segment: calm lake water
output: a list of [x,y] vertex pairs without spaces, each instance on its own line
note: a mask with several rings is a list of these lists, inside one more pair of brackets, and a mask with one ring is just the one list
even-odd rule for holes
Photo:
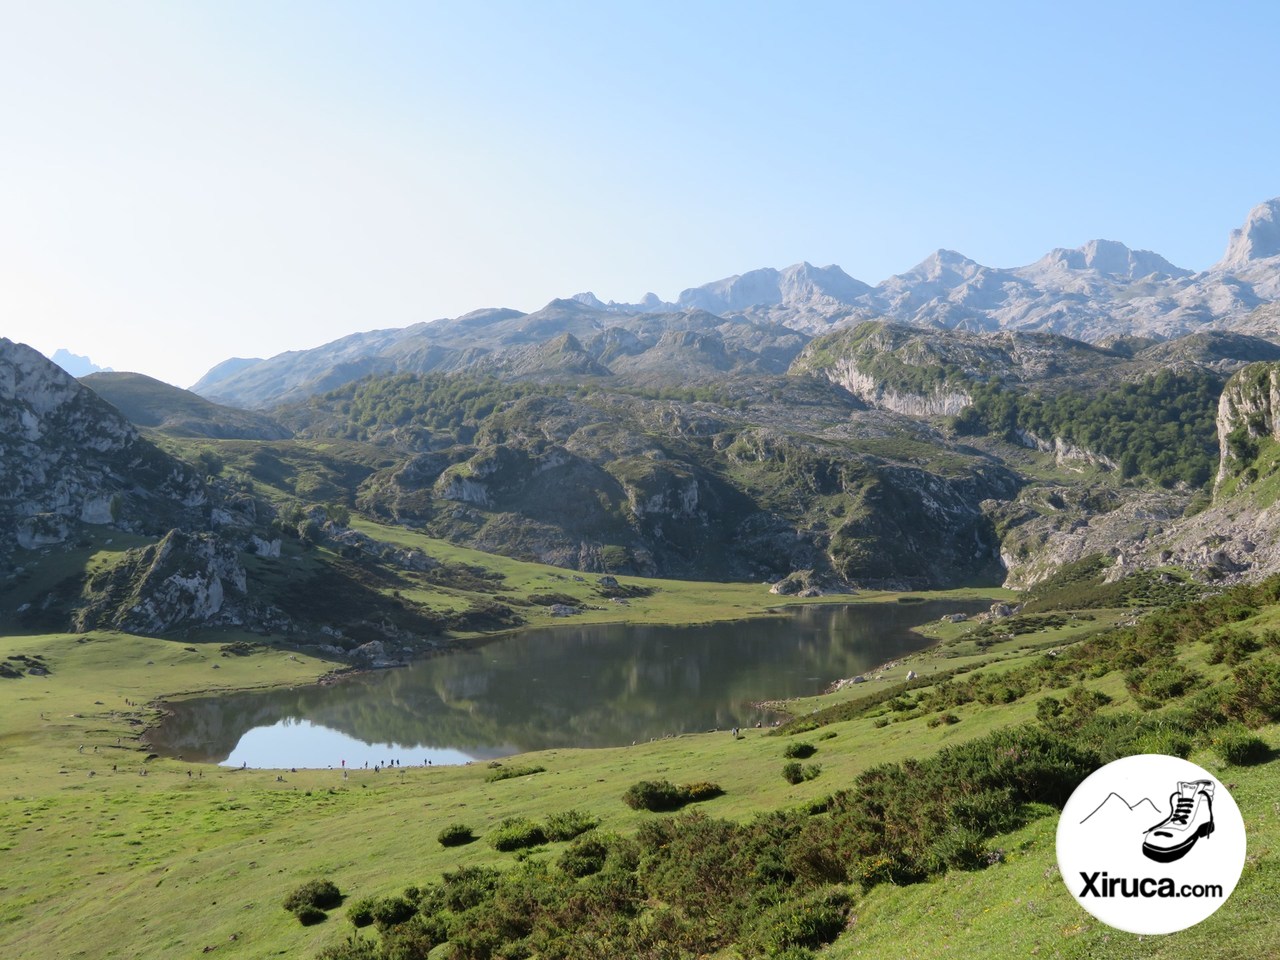
[[454,764],[545,748],[618,746],[674,734],[753,725],[774,719],[753,703],[816,693],[837,679],[856,675],[930,643],[908,628],[960,610],[973,612],[986,604],[924,603],[802,607],[777,617],[698,626],[568,625],[521,631],[472,650],[432,658],[405,668],[356,675],[332,684],[223,695],[173,703],[173,714],[151,737],[156,752],[196,761],[275,768],[369,767],[396,759],[401,765]]

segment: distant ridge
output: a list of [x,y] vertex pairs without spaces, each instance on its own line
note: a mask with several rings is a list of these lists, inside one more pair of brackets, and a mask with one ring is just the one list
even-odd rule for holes
[[97,372],[110,371],[112,368],[102,367],[92,362],[88,356],[77,355],[64,348],[58,348],[49,359],[55,364],[74,377],[78,377]]
[[[1160,341],[1212,330],[1276,337],[1278,325],[1266,308],[1280,301],[1280,201],[1280,197],[1257,205],[1230,237],[1223,260],[1199,274],[1175,265],[1153,251],[1132,249],[1115,239],[1095,239],[1075,248],[1057,247],[1030,265],[1008,268],[988,267],[954,250],[939,249],[908,270],[871,286],[833,265],[818,267],[804,261],[784,268],[760,268],[685,289],[671,302],[648,293],[639,303],[606,302],[590,291],[555,300],[530,314],[503,308],[481,309],[453,319],[354,334],[313,349],[286,353],[264,360],[234,359],[216,365],[191,389],[208,399],[245,408],[298,400],[372,374],[461,370],[479,363],[536,377],[543,362],[527,356],[507,363],[499,355],[571,334],[590,356],[581,358],[575,369],[596,374],[602,356],[591,352],[590,340],[609,329],[623,328],[641,339],[625,347],[630,357],[645,353],[668,330],[691,330],[724,336],[723,326],[748,339],[747,327],[814,336],[870,319],[887,319],[919,327],[968,331],[1034,331],[1054,333],[1091,343],[1137,338]],[[752,367],[730,349],[731,366]],[[699,365],[678,365],[692,375]],[[653,368],[642,359],[627,364]]]

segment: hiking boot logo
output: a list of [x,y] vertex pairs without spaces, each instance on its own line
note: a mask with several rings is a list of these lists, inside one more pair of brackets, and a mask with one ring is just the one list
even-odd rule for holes
[[1208,779],[1178,783],[1178,788],[1170,797],[1170,815],[1145,831],[1141,850],[1148,859],[1163,863],[1175,862],[1185,856],[1195,845],[1200,838],[1208,838],[1214,832],[1213,803],[1214,783]]
[[1093,772],[1078,785],[1062,809],[1056,840],[1058,866],[1067,892],[1085,912],[1109,926],[1141,936],[1166,934],[1189,928],[1211,916],[1233,892],[1240,878],[1246,858],[1245,824],[1231,790],[1208,771],[1180,757],[1157,754],[1138,754],[1117,759]]

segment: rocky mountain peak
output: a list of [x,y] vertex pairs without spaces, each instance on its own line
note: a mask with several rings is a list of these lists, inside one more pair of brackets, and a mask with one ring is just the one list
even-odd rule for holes
[[1152,276],[1164,280],[1187,277],[1192,272],[1176,266],[1152,251],[1131,249],[1119,241],[1095,238],[1077,249],[1056,248],[1031,266],[1017,271],[1022,276],[1048,282],[1062,281],[1075,274],[1087,272],[1128,280],[1135,280]]
[[948,287],[964,281],[987,269],[975,261],[954,250],[940,248],[909,271],[881,285],[885,286],[895,280],[922,281],[942,284]]
[[1231,232],[1227,250],[1222,260],[1215,266],[1214,270],[1225,271],[1242,268],[1255,261],[1280,255],[1280,198],[1275,198],[1258,205],[1251,210],[1243,226]]
[[78,377],[97,372],[110,372],[112,368],[102,367],[96,364],[87,356],[75,354],[65,348],[58,348],[50,358],[54,363],[73,376]]
[[82,388],[69,373],[27,345],[0,338],[0,402],[21,403],[37,416],[47,415],[73,399]]

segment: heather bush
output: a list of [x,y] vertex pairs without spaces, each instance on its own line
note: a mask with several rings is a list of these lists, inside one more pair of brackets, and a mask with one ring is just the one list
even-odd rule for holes
[[496,851],[507,852],[539,845],[547,841],[547,837],[541,825],[525,817],[508,817],[499,823],[487,836],[488,842]]
[[462,824],[451,824],[443,829],[438,835],[437,839],[440,844],[445,847],[464,845],[473,841],[475,837],[471,828]]

